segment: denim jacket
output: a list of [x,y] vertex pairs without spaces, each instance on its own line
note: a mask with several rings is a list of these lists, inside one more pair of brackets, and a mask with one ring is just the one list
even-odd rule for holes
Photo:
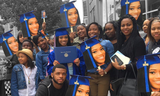
[[50,48],[51,49],[49,46],[48,52],[45,52],[42,50],[36,54],[36,65],[38,69],[39,75],[40,73],[40,78],[41,80],[45,79],[47,66],[48,62],[48,56],[50,52]]
[[108,53],[109,57],[111,57],[114,53],[114,48],[112,43],[108,40],[99,39],[100,43],[103,47],[106,52]]
[[[21,64],[18,64],[14,66],[12,70],[11,83],[11,95],[14,96],[19,96],[18,91],[20,89],[26,89],[27,87],[25,78],[23,69]],[[37,71],[35,79],[35,84],[36,82],[35,86],[36,84],[36,90],[38,87],[38,82],[39,84],[38,80],[39,74],[38,76],[38,71]]]

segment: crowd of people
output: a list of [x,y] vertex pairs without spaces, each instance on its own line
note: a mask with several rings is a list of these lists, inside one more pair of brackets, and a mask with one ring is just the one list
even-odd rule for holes
[[[160,96],[160,86],[159,82],[160,74],[160,66],[156,67],[151,64],[160,64],[159,54],[160,50],[160,19],[157,17],[147,19],[143,22],[142,29],[147,34],[143,37],[140,36],[139,31],[139,25],[138,21],[141,17],[140,2],[139,0],[133,0],[130,5],[131,6],[126,6],[126,3],[122,0],[121,6],[124,11],[121,17],[118,21],[107,22],[104,27],[96,22],[93,22],[87,25],[83,24],[77,24],[75,23],[74,27],[77,30],[67,30],[74,26],[66,27],[62,27],[55,30],[55,34],[49,37],[48,38],[49,34],[45,33],[46,26],[46,22],[43,22],[42,26],[42,30],[39,30],[39,25],[37,20],[32,11],[24,14],[20,16],[20,21],[22,24],[22,32],[18,32],[17,41],[14,36],[10,32],[12,31],[5,32],[1,32],[4,33],[0,35],[0,42],[2,46],[4,52],[7,57],[5,64],[8,71],[7,70],[6,78],[2,80],[0,78],[0,95],[3,96],[72,96],[108,96],[109,91],[111,96]],[[54,48],[58,47],[62,47],[66,48],[72,46],[76,46],[76,53],[75,60],[69,63],[60,63],[64,59],[56,59],[56,54]],[[121,65],[118,59],[111,60],[111,58],[117,51],[121,52],[126,57],[130,58],[129,64],[125,64]],[[127,91],[130,89],[122,90],[125,79],[136,80],[138,81],[134,82],[138,87],[134,87],[136,90]],[[78,20],[77,10],[73,5],[72,8],[70,3],[71,10],[68,8],[69,13],[68,18],[72,19],[71,16],[74,15]],[[148,89],[139,85],[144,84],[146,87],[149,81],[149,89]],[[145,77],[145,81],[142,82],[143,76],[149,76]],[[142,65],[145,68],[141,71]],[[129,8],[128,12],[125,10],[128,7]],[[145,67],[151,65],[146,69]],[[146,74],[142,72],[145,70]],[[133,11],[136,10],[137,14]],[[125,3],[125,9],[124,9],[124,3]],[[146,70],[149,70],[147,74]],[[74,11],[72,14],[72,9]],[[130,94],[132,95],[125,95]]]

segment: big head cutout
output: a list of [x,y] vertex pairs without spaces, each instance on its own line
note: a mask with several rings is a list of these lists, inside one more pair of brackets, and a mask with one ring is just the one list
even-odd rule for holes
[[146,55],[139,57],[138,61],[137,62],[138,76],[137,74],[138,84],[138,88],[139,92],[144,92],[149,93],[157,91],[160,91],[160,54],[149,54],[151,55]]
[[69,86],[67,91],[66,96],[89,96],[90,90],[90,86],[89,79],[93,79],[89,76],[84,76],[76,75],[72,75],[72,77],[69,82]]
[[122,16],[126,14],[130,14],[131,15],[136,19],[138,24],[141,25],[142,23],[142,11],[141,6],[142,8],[140,0],[121,0],[121,16]]
[[18,45],[19,47],[18,43],[13,35],[9,32],[13,31],[11,30],[1,35],[0,36],[0,43],[2,43],[2,47],[4,52],[6,56],[6,57],[17,53],[19,49]]
[[[80,24],[80,20],[78,11],[74,5],[73,2],[76,2],[74,1],[72,2],[70,2],[66,4],[60,6],[60,10],[62,25],[62,27],[70,27],[74,29],[76,29],[73,27]],[[75,33],[75,30],[71,30],[74,31]]]
[[38,33],[39,29],[39,25],[37,20],[34,14],[33,15],[33,11],[27,13],[25,13],[21,15],[19,15],[20,17],[20,22],[22,25],[22,29],[23,37],[27,37],[36,36]]
[[96,69],[100,66],[102,66],[108,63],[110,63],[110,59],[108,54],[107,54],[102,46],[97,39],[94,38],[97,36],[93,36],[95,37],[90,38],[82,43],[80,46],[82,48],[80,48],[83,53],[84,59],[86,64],[87,70],[94,69]]

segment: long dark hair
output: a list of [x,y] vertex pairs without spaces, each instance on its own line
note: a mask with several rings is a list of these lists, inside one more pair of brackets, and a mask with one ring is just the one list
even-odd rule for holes
[[101,25],[100,26],[97,22],[93,22],[89,24],[86,29],[87,29],[87,34],[88,38],[90,38],[88,34],[89,29],[92,24],[95,24],[98,28],[99,32],[100,30],[99,38],[102,38],[103,34],[102,28]]
[[116,21],[109,21],[111,22],[107,22],[104,27],[103,34],[104,32],[103,39],[105,39],[109,40],[109,39],[105,33],[106,29],[105,28],[106,25],[110,23],[111,24],[113,25],[115,31],[115,35],[117,38],[116,34],[118,27],[117,29],[118,25]]
[[138,31],[137,28],[137,23],[135,19],[135,18],[128,14],[125,15],[119,19],[118,24],[117,39],[117,50],[120,50],[126,39],[125,35],[121,32],[121,21],[126,18],[128,18],[132,20],[133,24],[133,29],[131,34],[127,42],[129,44],[126,45],[127,47],[126,53],[128,53],[130,58],[132,59],[130,60],[134,60],[134,59],[133,55],[134,57],[133,53],[134,54],[133,50],[133,46],[135,37],[140,36]]
[[[62,46],[59,42],[59,37],[60,36],[56,37],[56,47],[58,47]],[[71,46],[70,38],[68,34],[67,37],[68,35],[68,39],[67,46]]]
[[17,36],[17,40],[19,44],[22,44],[22,42],[20,42],[19,37],[22,37],[23,36],[22,32],[19,32]]
[[[2,48],[4,52],[6,57],[11,55],[8,50],[6,45],[4,41],[1,45],[2,45]],[[13,55],[13,53],[12,50],[9,48],[9,49]],[[8,45],[7,43],[8,47],[10,46]],[[6,39],[6,41],[7,41],[7,40]]]
[[[137,77],[138,83],[138,88],[139,92],[146,92],[146,88],[145,79],[145,70],[144,72],[145,68],[144,67],[139,69],[138,68],[138,73]],[[147,66],[147,75],[149,78],[149,70],[150,66]],[[148,78],[147,82],[148,80],[149,88],[150,93],[151,91],[151,86]],[[149,96],[150,96],[150,95],[149,94]]]
[[[28,59],[27,62],[27,66],[31,68],[32,70],[35,66],[35,65],[32,61],[32,60],[29,56],[25,54],[26,55]],[[23,52],[23,54],[24,54],[24,53]]]

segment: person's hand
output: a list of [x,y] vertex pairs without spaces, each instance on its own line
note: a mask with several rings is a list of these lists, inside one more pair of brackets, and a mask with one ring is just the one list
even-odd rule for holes
[[76,36],[76,32],[72,32],[69,34],[70,38],[75,38]]
[[97,69],[97,70],[99,74],[99,75],[104,76],[105,73],[103,69]]
[[54,60],[53,64],[54,66],[58,64],[61,64],[56,60]]
[[153,92],[154,93],[150,95],[152,96],[160,96],[160,92]]
[[114,91],[112,87],[112,84],[110,82],[110,88],[113,92]]
[[80,63],[80,62],[79,58],[76,58],[74,61],[74,62],[78,67]]
[[116,62],[112,61],[112,65],[118,70],[121,70],[121,67],[117,61],[115,57],[115,61]]

